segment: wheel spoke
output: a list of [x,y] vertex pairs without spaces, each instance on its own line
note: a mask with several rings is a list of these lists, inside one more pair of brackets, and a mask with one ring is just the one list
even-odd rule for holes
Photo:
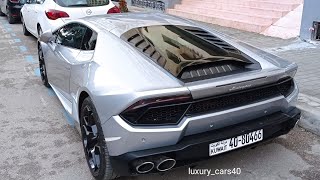
[[101,157],[101,152],[100,145],[98,139],[98,130],[94,114],[92,111],[90,106],[88,105],[83,109],[82,128],[82,134],[83,142],[89,166],[93,171],[97,171],[100,167]]
[[94,170],[95,172],[98,168],[99,170],[100,164],[100,146],[94,146],[93,148],[89,150],[88,154],[89,156],[89,160],[90,168]]

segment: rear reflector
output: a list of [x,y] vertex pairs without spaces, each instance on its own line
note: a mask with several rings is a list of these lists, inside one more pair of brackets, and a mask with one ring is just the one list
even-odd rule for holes
[[116,13],[121,13],[120,9],[116,6],[114,6],[114,7],[109,9],[107,13],[107,14]]
[[69,17],[69,16],[66,12],[62,11],[49,9],[49,10],[45,12],[48,19],[53,20],[59,19],[60,18]]
[[18,3],[20,1],[18,0],[8,0],[13,3]]

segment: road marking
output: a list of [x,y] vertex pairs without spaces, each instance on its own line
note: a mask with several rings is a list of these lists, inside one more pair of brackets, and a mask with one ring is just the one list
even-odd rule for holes
[[26,52],[27,50],[28,49],[24,46],[19,46],[21,52]]
[[16,34],[15,33],[11,33],[11,36],[16,36]]
[[73,118],[69,115],[65,109],[63,109],[63,114],[65,118],[70,126],[74,127],[75,125]]
[[7,32],[11,32],[12,30],[12,28],[5,28]]
[[56,96],[56,95],[52,88],[48,88],[48,95],[51,96]]
[[26,57],[25,55],[25,59],[28,63],[32,63],[32,64],[36,63],[36,62],[32,55],[27,55]]
[[40,68],[39,67],[35,69],[34,72],[35,76],[40,77],[41,76],[40,73]]
[[29,71],[28,73],[28,68],[26,67],[24,67],[24,70],[28,77],[29,75],[30,77]]
[[8,39],[9,44],[11,45],[15,43],[14,40],[10,39],[9,41]]
[[17,50],[19,49],[18,46],[11,46],[12,49]]
[[43,106],[47,106],[47,103],[41,95],[41,99],[40,97],[41,101],[42,105],[43,103]]
[[19,39],[14,39],[15,42],[18,43],[16,42],[21,42],[21,40]]

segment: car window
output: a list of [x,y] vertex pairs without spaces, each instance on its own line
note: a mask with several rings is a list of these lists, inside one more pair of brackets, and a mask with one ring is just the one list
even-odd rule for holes
[[21,0],[19,2],[22,4],[26,4],[24,3],[31,4],[36,4],[36,0]]
[[54,1],[60,6],[65,7],[85,7],[102,6],[107,5],[109,4],[109,0],[58,0]]
[[55,41],[57,44],[61,44],[61,45],[73,48],[80,49],[81,47],[82,40],[85,34],[87,27],[84,26],[76,23],[72,23],[65,26],[58,30],[55,34],[56,34],[56,38]]
[[94,50],[95,48],[96,43],[97,39],[97,33],[88,28],[87,29],[85,35],[82,42],[82,46],[81,49],[84,50]]
[[19,2],[20,4],[24,4],[28,1],[26,0],[20,0]]

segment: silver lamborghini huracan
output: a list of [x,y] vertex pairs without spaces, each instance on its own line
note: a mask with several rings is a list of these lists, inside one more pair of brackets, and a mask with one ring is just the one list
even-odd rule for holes
[[188,165],[238,148],[255,146],[259,143],[287,133],[293,128],[300,117],[300,111],[294,106],[297,100],[298,88],[293,78],[297,70],[297,65],[244,43],[190,21],[159,13],[129,13],[113,15],[95,16],[72,21],[52,32],[44,32],[38,42],[39,62],[41,77],[44,85],[53,89],[67,112],[72,116],[81,135],[86,159],[92,175],[97,179],[111,179],[122,176],[162,172],[178,167]]

